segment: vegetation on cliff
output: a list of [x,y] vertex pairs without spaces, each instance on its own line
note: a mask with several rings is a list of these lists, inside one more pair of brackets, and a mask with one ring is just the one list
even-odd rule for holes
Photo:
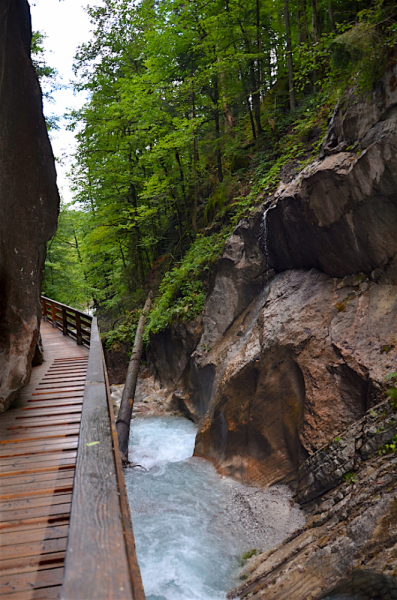
[[397,40],[395,2],[384,0],[321,0],[315,3],[304,0],[249,0],[243,4],[234,0],[209,2],[164,0],[160,3],[105,0],[100,6],[88,8],[94,32],[92,41],[79,49],[75,65],[79,89],[87,91],[89,99],[84,107],[70,116],[79,144],[72,175],[77,203],[74,210],[64,207],[57,236],[50,244],[44,282],[44,293],[68,304],[92,303],[104,315],[118,321],[121,335],[133,330],[149,286],[158,292],[149,320],[149,330],[157,332],[168,326],[173,319],[190,319],[202,310],[210,265],[218,256],[224,241],[240,218],[261,203],[282,178],[289,178],[317,153],[328,121],[337,100],[348,83],[369,90],[383,69]]

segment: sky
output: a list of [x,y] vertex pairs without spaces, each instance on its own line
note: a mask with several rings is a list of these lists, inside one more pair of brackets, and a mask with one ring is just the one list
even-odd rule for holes
[[[53,93],[55,103],[44,102],[44,111],[46,115],[54,114],[61,117],[71,108],[80,108],[84,102],[85,98],[84,93],[74,94],[71,82],[74,77],[72,68],[74,55],[78,46],[90,39],[90,31],[91,27],[88,16],[83,7],[100,3],[95,0],[30,0],[33,31],[39,31],[47,36],[44,43],[46,52],[45,60],[48,65],[57,69],[58,73],[58,80],[64,88]],[[70,202],[73,198],[67,176],[67,172],[71,170],[71,156],[75,147],[74,133],[66,130],[66,120],[61,118],[59,131],[54,131],[50,134],[54,155],[62,161],[56,163],[59,187],[61,196],[65,202]]]

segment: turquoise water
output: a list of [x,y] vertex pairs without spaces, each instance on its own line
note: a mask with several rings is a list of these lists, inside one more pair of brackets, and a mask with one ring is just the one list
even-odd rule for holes
[[222,509],[225,487],[211,463],[200,458],[192,458],[196,429],[192,422],[176,417],[160,418],[138,418],[133,421],[129,459],[147,470],[136,468],[126,470],[126,482],[129,498],[138,558],[147,600],[224,600],[227,590],[237,583],[233,578],[239,567],[238,557],[246,550],[246,541],[238,540],[233,534],[233,523],[228,522]]

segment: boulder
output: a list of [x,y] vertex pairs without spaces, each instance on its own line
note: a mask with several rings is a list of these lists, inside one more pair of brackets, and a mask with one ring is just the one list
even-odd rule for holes
[[[361,418],[368,408],[377,404],[383,397],[384,379],[397,363],[397,287],[362,280],[362,276],[338,280],[312,269],[287,271],[275,277],[214,347],[196,361],[196,380],[204,382],[201,387],[196,385],[206,412],[202,419],[196,441],[195,454],[211,459],[218,469],[247,483],[264,486],[277,482],[295,482],[301,462],[337,436],[339,432]],[[211,389],[205,387],[210,367],[213,373]],[[196,409],[198,413],[203,409],[199,404]]]
[[[274,268],[277,272],[297,268],[315,268],[333,277],[343,277],[350,274],[362,272],[369,274],[378,267],[385,267],[397,255],[397,238],[395,234],[397,215],[397,90],[394,84],[397,73],[396,63],[386,73],[374,92],[373,97],[358,97],[351,93],[339,104],[330,125],[322,150],[332,148],[332,155],[323,151],[320,159],[314,161],[288,185],[280,185],[271,205],[266,209],[255,230],[262,250],[267,259],[269,268]],[[397,284],[397,268],[388,276],[392,283]]]
[[45,258],[46,242],[55,232],[59,205],[54,160],[42,111],[42,97],[36,74],[30,58],[31,27],[29,6],[26,0],[0,0],[0,102],[2,114],[0,121],[0,363],[0,413],[8,407],[20,388],[28,383],[39,333],[41,274]]

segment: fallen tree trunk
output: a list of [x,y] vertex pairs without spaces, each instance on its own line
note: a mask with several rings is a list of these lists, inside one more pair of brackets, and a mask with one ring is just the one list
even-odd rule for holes
[[117,431],[121,456],[124,463],[128,463],[128,449],[131,417],[133,408],[134,398],[138,375],[143,344],[143,334],[146,316],[150,310],[152,295],[151,291],[148,296],[138,323],[133,349],[128,368],[125,385],[122,396],[120,407],[116,424]]

